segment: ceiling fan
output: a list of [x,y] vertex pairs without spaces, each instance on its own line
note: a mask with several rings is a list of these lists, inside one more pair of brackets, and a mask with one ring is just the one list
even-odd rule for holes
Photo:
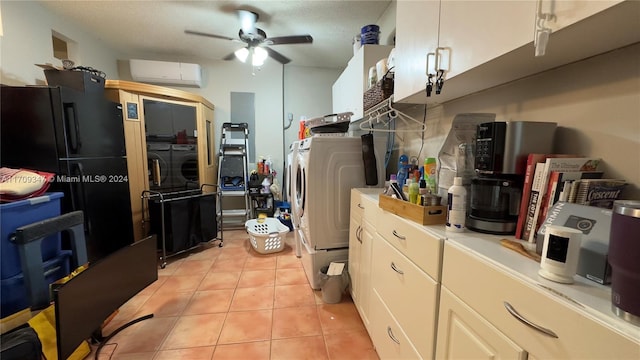
[[239,49],[225,57],[224,60],[230,60],[237,58],[244,63],[250,55],[254,66],[261,66],[268,56],[283,64],[288,64],[291,60],[275,50],[271,49],[268,45],[301,44],[312,43],[313,39],[311,35],[297,35],[277,37],[268,37],[264,31],[255,26],[258,19],[258,14],[254,12],[246,10],[237,10],[241,25],[238,35],[238,39],[220,35],[213,34],[190,30],[185,30],[185,34],[204,36],[226,40],[246,43],[245,47]]

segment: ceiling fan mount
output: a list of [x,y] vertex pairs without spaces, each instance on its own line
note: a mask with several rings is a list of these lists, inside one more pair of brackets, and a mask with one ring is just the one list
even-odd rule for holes
[[[209,37],[237,42],[242,42],[246,44],[246,49],[250,49],[258,47],[265,49],[270,57],[283,64],[288,64],[291,60],[280,53],[270,48],[269,46],[276,45],[309,44],[313,42],[312,35],[295,35],[269,38],[265,31],[256,27],[255,25],[259,17],[258,13],[247,10],[237,10],[238,15],[241,25],[241,27],[238,33],[238,38],[233,38],[225,36],[190,30],[185,30],[186,35],[187,34]],[[233,52],[222,59],[227,60],[232,60],[236,57]]]

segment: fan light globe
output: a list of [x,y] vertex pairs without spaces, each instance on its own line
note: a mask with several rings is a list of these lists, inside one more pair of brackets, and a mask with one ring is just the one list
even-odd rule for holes
[[257,47],[253,49],[252,63],[253,66],[262,66],[268,56],[268,52],[264,49],[260,47]]
[[247,59],[249,54],[249,50],[246,48],[241,48],[237,50],[234,53],[237,59],[244,63],[245,63]]

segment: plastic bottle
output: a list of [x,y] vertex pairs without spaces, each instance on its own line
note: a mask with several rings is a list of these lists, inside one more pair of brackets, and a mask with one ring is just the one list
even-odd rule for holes
[[260,157],[257,165],[258,169],[258,173],[259,175],[263,175],[264,173],[264,159],[261,157]]
[[428,193],[435,194],[436,192],[436,171],[437,166],[436,159],[432,157],[427,157],[429,158],[425,158],[424,165],[424,176],[426,183]]
[[409,192],[409,202],[413,204],[419,204],[419,179],[418,181],[419,175],[419,171],[415,170],[417,171],[414,174],[414,178],[409,185],[408,194]]
[[445,226],[447,231],[456,232],[462,232],[465,230],[466,212],[466,204],[467,192],[465,188],[462,184],[462,177],[455,177],[453,186],[448,189],[448,207],[447,218]]
[[272,167],[272,162],[270,154],[265,161],[264,170],[264,174],[266,175],[270,175],[273,170]]
[[406,181],[408,173],[408,159],[407,155],[402,154],[399,158],[398,170],[397,177],[397,181],[400,188],[402,188],[404,185]]

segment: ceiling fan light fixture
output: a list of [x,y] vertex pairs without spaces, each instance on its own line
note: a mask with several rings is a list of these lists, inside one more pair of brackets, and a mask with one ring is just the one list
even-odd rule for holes
[[256,29],[255,24],[259,16],[255,13],[247,10],[238,10],[238,16],[240,20],[241,24],[241,28],[244,33],[251,34],[256,34]]
[[253,49],[252,61],[252,65],[255,66],[262,66],[267,58],[268,56],[268,52],[264,49],[260,47],[257,47]]
[[247,59],[249,54],[249,50],[245,47],[246,48],[241,48],[235,51],[234,53],[237,59],[241,61],[243,63],[245,63]]

